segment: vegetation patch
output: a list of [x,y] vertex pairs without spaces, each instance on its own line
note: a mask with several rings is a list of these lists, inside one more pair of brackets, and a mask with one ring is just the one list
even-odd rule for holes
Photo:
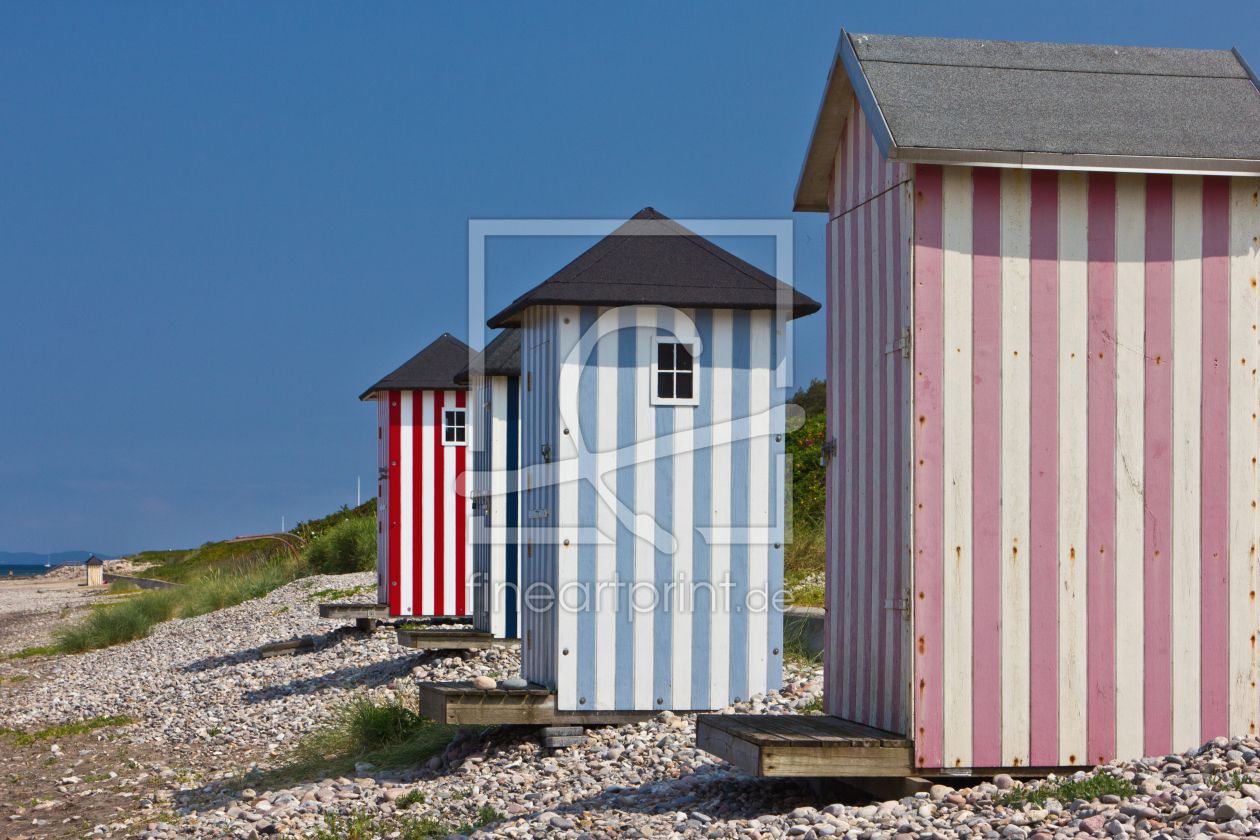
[[362,518],[371,518],[374,522],[377,512],[376,498],[374,497],[354,508],[344,505],[336,512],[319,519],[301,522],[289,532],[308,541],[319,537],[332,528],[347,521]]
[[9,654],[3,658],[9,660],[27,658],[38,656],[52,656],[57,654],[61,651],[55,646],[34,646],[25,648],[15,653]]
[[458,834],[469,835],[478,829],[503,819],[504,815],[489,806],[481,806],[475,821],[456,824],[445,823],[432,814],[417,816],[409,814],[398,820],[387,818],[373,817],[368,811],[359,811],[347,817],[332,815],[326,818],[324,827],[313,836],[315,840],[372,840],[385,836],[396,837],[400,840],[426,840]]
[[437,723],[418,714],[414,705],[398,699],[381,704],[367,694],[360,694],[334,709],[326,725],[303,738],[293,752],[290,763],[272,772],[278,779],[303,778],[352,773],[356,763],[366,761],[380,770],[414,767],[443,752],[459,730],[457,726]]
[[54,653],[80,653],[124,643],[149,636],[156,624],[173,619],[198,616],[265,595],[305,574],[304,564],[285,558],[279,558],[268,563],[241,570],[217,567],[207,569],[180,588],[148,591],[125,600],[104,605],[76,623],[59,629]]
[[350,519],[333,526],[311,542],[304,552],[305,559],[316,573],[334,575],[376,570],[377,561],[377,524],[374,516]]
[[16,745],[30,745],[39,740],[53,739],[90,732],[96,729],[128,725],[135,722],[132,718],[125,716],[98,717],[87,720],[60,725],[30,733],[13,730],[6,730],[5,734],[14,736]]
[[307,599],[309,601],[333,601],[338,599],[357,596],[377,589],[375,584],[367,584],[361,586],[339,589],[326,589],[317,591],[310,594]]
[[1092,801],[1109,794],[1125,798],[1136,795],[1136,789],[1132,783],[1100,771],[1079,781],[1058,778],[1048,779],[1034,786],[1018,786],[1003,793],[994,800],[996,804],[1006,806],[1017,806],[1027,802],[1040,807],[1052,798],[1063,804],[1067,804],[1077,799]]

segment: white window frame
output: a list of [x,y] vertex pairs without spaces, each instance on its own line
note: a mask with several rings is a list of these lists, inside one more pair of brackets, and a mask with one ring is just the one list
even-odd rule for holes
[[[449,408],[444,407],[442,410],[442,417],[441,440],[443,446],[451,447],[458,446],[466,446],[468,442],[469,427],[468,420],[468,408],[453,407]],[[447,424],[447,412],[457,412],[463,415],[463,426]],[[464,440],[460,441],[448,441],[446,431],[451,428],[462,429]]]
[[[650,380],[650,404],[660,406],[699,406],[699,367],[696,350],[698,342],[680,339],[668,336],[653,336],[651,349]],[[692,390],[693,396],[689,398],[666,398],[658,396],[658,365],[659,353],[658,349],[661,344],[682,344],[688,347],[692,357]]]

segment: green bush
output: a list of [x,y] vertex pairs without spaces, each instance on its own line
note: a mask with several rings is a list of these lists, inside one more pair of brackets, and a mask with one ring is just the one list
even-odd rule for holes
[[374,516],[351,519],[334,526],[311,542],[305,551],[305,559],[316,573],[333,575],[376,570],[377,558],[377,521]]
[[826,439],[826,414],[821,412],[808,418],[802,427],[796,431],[788,433],[786,450],[792,459],[792,495],[794,527],[803,520],[823,521],[826,496],[825,469],[821,463],[823,445]]

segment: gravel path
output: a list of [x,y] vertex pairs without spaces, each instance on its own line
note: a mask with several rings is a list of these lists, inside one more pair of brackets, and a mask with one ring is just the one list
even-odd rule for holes
[[[1005,777],[956,791],[942,785],[903,800],[875,803],[858,794],[831,805],[795,782],[758,780],[694,748],[694,719],[665,713],[649,723],[589,730],[585,746],[544,750],[530,727],[508,727],[486,734],[461,731],[445,753],[423,767],[388,774],[360,764],[353,778],[318,779],[271,790],[243,788],[254,776],[241,773],[280,765],[294,741],[317,725],[353,691],[368,691],[381,700],[409,692],[412,682],[516,675],[519,663],[514,651],[501,648],[458,656],[399,648],[388,628],[364,635],[317,618],[317,604],[332,597],[319,591],[364,588],[359,600],[371,600],[372,574],[303,579],[260,599],[206,616],[160,625],[151,638],[82,656],[0,662],[0,678],[23,673],[31,677],[0,697],[0,726],[31,732],[54,724],[109,715],[129,715],[137,723],[33,746],[5,767],[38,768],[79,752],[79,761],[44,778],[50,794],[35,808],[12,774],[6,836],[189,837],[332,836],[349,831],[343,820],[370,820],[370,836],[411,838],[490,820],[472,833],[475,838],[745,838],[756,840],[842,836],[847,840],[1068,840],[1091,837],[1119,840],[1227,840],[1260,835],[1260,742],[1219,740],[1185,754],[1114,765],[1043,783],[1055,796],[1033,805],[1017,803],[1028,791]],[[788,665],[785,690],[727,710],[775,714],[810,713],[821,685],[821,670]],[[1134,786],[1128,795],[1062,801],[1061,782],[1090,780],[1097,773]],[[259,645],[305,635],[317,639],[314,653],[259,660]]]

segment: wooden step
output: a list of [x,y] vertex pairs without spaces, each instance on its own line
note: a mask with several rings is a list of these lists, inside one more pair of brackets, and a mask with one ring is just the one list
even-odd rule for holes
[[704,714],[697,717],[696,746],[757,776],[770,777],[880,777],[913,775],[913,741],[902,736],[826,715],[728,715]]
[[459,650],[486,649],[496,645],[503,646],[519,646],[519,639],[496,639],[489,631],[480,631],[469,628],[407,627],[397,629],[397,641],[399,645],[419,650],[435,650],[450,649]]
[[486,690],[474,688],[470,681],[417,683],[419,713],[435,721],[452,724],[473,726],[482,725],[515,724],[550,726],[582,726],[617,725],[647,721],[659,713],[652,711],[557,711],[554,692],[542,686],[532,684],[525,688],[515,689],[498,688]]

